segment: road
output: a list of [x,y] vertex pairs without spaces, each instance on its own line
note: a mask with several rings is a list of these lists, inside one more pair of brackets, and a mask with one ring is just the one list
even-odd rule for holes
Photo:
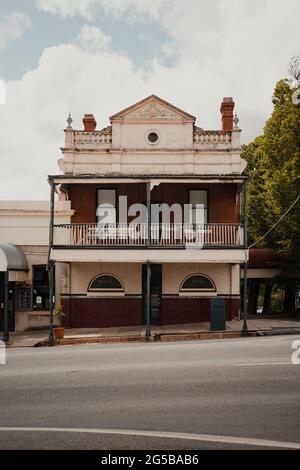
[[300,337],[292,336],[218,340],[191,342],[64,346],[49,348],[17,348],[7,350],[7,365],[0,365],[0,449],[217,449],[290,447],[286,443],[296,443],[300,449],[300,366],[291,363],[292,342]]

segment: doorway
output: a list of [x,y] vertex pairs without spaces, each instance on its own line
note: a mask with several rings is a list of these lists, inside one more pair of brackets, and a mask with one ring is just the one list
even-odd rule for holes
[[[15,331],[15,283],[13,282],[9,282],[9,331],[11,332]],[[3,331],[4,325],[4,301],[5,295],[4,290],[5,276],[5,272],[0,272],[0,331]]]
[[[151,264],[150,267],[151,271],[150,284],[150,317],[151,325],[160,325],[161,321],[161,307],[162,285],[162,264]],[[144,326],[146,324],[147,306],[147,266],[145,263],[142,267],[142,322]]]

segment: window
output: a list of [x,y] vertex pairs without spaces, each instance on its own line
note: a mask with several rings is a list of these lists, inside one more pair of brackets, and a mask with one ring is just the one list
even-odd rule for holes
[[99,189],[97,192],[97,219],[98,223],[105,224],[116,224],[116,189]]
[[106,291],[123,292],[124,290],[122,285],[119,279],[118,279],[114,276],[107,274],[98,275],[98,276],[92,280],[89,286],[88,291],[92,292],[94,291],[101,292]]
[[191,205],[189,211],[189,223],[194,224],[207,224],[208,219],[207,218],[207,190],[189,190],[189,204]]
[[148,142],[151,144],[156,144],[158,142],[159,138],[158,134],[155,132],[150,132],[148,135]]
[[50,296],[49,283],[49,279],[48,272],[45,265],[40,266],[33,266],[33,310],[49,310],[49,300]]
[[213,281],[206,276],[199,274],[194,274],[189,276],[183,281],[183,282],[180,288],[180,291],[215,291],[216,289],[214,284]]
[[21,286],[16,288],[16,309],[19,310],[30,310],[31,308],[31,288],[25,286]]

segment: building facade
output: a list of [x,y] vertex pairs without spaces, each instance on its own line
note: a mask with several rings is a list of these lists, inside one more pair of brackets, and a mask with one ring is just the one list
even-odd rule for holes
[[151,96],[112,116],[108,127],[98,130],[94,115],[84,115],[84,130],[73,130],[71,116],[65,131],[65,141],[59,166],[61,174],[48,177],[52,191],[52,210],[56,196],[60,205],[64,204],[67,221],[61,222],[53,210],[51,212],[49,261],[56,271],[56,302],[61,302],[66,312],[66,327],[102,327],[143,325],[150,319],[151,324],[193,323],[209,320],[211,298],[224,298],[227,320],[240,318],[240,265],[244,259],[244,230],[241,220],[241,196],[245,183],[245,161],[241,158],[240,135],[232,98],[225,98],[221,104],[221,129],[210,131],[196,126],[196,118],[156,96]]
[[[22,331],[49,327],[49,278],[47,269],[48,257],[50,208],[49,201],[0,201],[0,333],[4,328],[5,307],[8,310],[8,331]],[[69,222],[71,214],[68,202],[56,201],[55,216],[60,223]],[[57,280],[57,293],[59,294],[61,281],[59,269],[56,274]]]

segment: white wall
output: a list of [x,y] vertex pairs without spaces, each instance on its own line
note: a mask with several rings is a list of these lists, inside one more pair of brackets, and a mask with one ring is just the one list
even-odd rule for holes
[[[215,283],[218,295],[228,295],[230,294],[239,295],[240,284],[239,277],[239,265],[221,264],[189,263],[164,263],[162,270],[162,282],[163,294],[169,294],[178,295],[180,286],[183,280],[189,275],[196,273],[200,273],[209,276]],[[71,263],[71,294],[86,294],[90,282],[97,274],[111,274],[120,279],[124,286],[126,294],[141,294],[141,263],[130,263],[130,265],[123,263]]]
[[[50,205],[49,201],[0,201],[0,241],[16,245],[30,245],[43,246],[48,245],[49,237]],[[70,223],[71,210],[70,201],[57,201],[55,206],[56,208],[55,223]]]

